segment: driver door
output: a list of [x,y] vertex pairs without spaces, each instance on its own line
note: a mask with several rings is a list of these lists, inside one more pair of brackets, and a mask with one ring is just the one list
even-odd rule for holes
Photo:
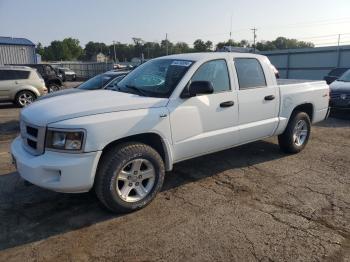
[[199,95],[194,97],[183,99],[180,98],[170,101],[168,106],[170,113],[170,119],[172,131],[172,136],[174,148],[174,162],[216,151],[226,148],[238,143],[238,117],[237,96],[236,92],[231,89],[230,80],[226,60],[222,59],[208,61],[201,65],[192,77],[191,81],[211,81],[215,93],[206,95]]

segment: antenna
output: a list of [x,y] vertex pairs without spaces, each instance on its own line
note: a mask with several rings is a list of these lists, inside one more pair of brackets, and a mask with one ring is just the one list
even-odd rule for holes
[[251,29],[253,32],[253,40],[254,38],[253,42],[254,54],[256,51],[256,43],[257,33],[256,35],[257,28],[253,27],[255,28]]
[[168,35],[166,32],[166,55],[168,55]]

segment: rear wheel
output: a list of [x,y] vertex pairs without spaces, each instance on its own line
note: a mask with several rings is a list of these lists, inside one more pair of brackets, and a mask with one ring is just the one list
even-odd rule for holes
[[48,89],[48,91],[49,93],[59,91],[60,89],[60,87],[56,84],[49,84]]
[[304,148],[308,142],[311,130],[311,122],[309,116],[304,112],[294,112],[284,132],[284,133],[278,136],[279,145],[282,151],[289,153],[297,153],[304,149]]
[[147,145],[139,143],[125,143],[117,146],[105,154],[101,160],[95,180],[95,191],[100,201],[109,209],[114,212],[121,213],[133,211],[142,208],[151,202],[160,190],[163,184],[165,171],[163,160],[156,150]]
[[16,95],[15,102],[19,107],[24,107],[34,102],[36,98],[36,96],[33,92],[26,90],[22,91],[21,91]]

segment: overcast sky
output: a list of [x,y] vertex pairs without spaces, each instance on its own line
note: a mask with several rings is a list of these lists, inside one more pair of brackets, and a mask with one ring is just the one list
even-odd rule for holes
[[191,44],[196,39],[210,40],[215,43],[228,40],[232,20],[232,39],[237,40],[246,39],[250,41],[254,38],[250,29],[254,27],[258,28],[257,34],[258,40],[271,40],[279,36],[291,37],[306,41],[312,41],[317,44],[322,45],[335,44],[337,40],[337,34],[344,34],[341,38],[342,44],[350,44],[350,0],[281,0],[277,1],[268,0],[170,0],[49,0],[0,0],[0,36],[25,37],[36,43],[40,42],[47,46],[52,40],[61,40],[66,37],[78,38],[84,46],[88,41],[99,41],[111,44],[113,40],[125,43],[132,43],[132,37],[139,37],[147,41],[161,41],[167,32],[169,40],[174,42],[181,41]]

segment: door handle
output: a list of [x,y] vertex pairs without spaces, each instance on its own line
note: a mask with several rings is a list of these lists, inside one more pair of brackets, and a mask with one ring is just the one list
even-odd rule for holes
[[234,105],[234,101],[228,101],[220,103],[220,107],[226,108],[224,107],[230,107]]
[[273,95],[268,95],[267,97],[266,95],[264,99],[267,100],[274,100],[275,98],[275,96]]

